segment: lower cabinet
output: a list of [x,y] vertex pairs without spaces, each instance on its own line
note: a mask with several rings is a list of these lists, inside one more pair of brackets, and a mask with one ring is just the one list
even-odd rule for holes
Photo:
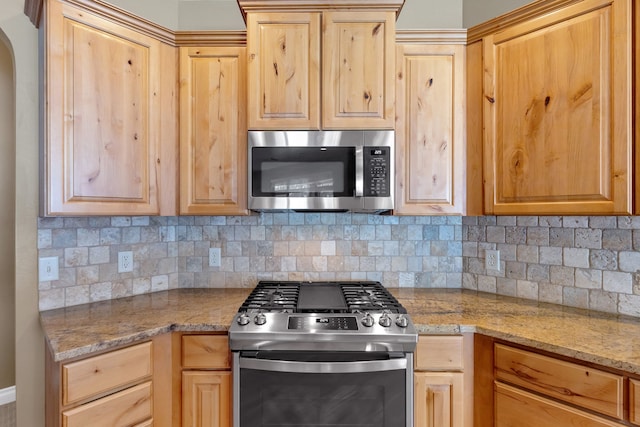
[[634,378],[628,373],[594,365],[577,360],[525,348],[518,347],[483,336],[478,336],[475,341],[474,355],[475,383],[474,406],[475,427],[549,427],[568,426],[591,427],[617,427],[640,424],[640,403],[637,388],[640,384],[640,380]]
[[472,340],[472,336],[420,336],[415,354],[414,387],[414,427],[467,427],[472,426],[473,399],[471,397],[473,388],[472,379],[473,364],[471,354],[464,350],[473,348],[468,341]]
[[232,427],[232,377],[227,335],[182,335],[182,427]]
[[153,342],[143,343],[78,360],[62,363],[56,363],[49,357],[46,364],[48,382],[46,389],[46,427],[87,427],[121,427],[153,425]]

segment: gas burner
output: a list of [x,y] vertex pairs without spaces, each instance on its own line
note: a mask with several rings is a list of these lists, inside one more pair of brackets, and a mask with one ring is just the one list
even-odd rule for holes
[[299,290],[299,286],[294,283],[290,283],[282,284],[278,282],[260,282],[259,284],[246,299],[239,311],[285,312],[294,312],[297,305]]

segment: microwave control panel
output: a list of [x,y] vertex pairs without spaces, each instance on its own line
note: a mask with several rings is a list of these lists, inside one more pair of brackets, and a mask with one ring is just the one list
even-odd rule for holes
[[364,195],[368,197],[390,197],[390,176],[391,147],[381,146],[379,147],[365,147],[364,154]]

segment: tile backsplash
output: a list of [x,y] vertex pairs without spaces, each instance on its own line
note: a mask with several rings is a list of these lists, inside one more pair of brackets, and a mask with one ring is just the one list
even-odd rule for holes
[[[588,216],[489,216],[489,217],[463,217],[463,249],[464,269],[462,287],[465,288],[571,306],[640,317],[640,217]],[[496,249],[500,250],[501,264],[500,271],[485,270],[485,249]]]
[[[462,280],[462,217],[404,217],[341,213],[262,213],[244,217],[126,217],[40,218],[38,226],[39,257],[59,256],[59,280],[39,283],[39,308],[44,310],[168,289],[194,287],[252,287],[260,280],[378,280],[390,287],[460,287]],[[134,271],[129,273],[117,273],[118,251],[133,251]],[[219,247],[221,251],[221,267],[208,267],[208,251],[210,247]]]
[[[640,317],[640,217],[532,216],[434,217],[430,216],[404,217],[341,213],[263,213],[245,217],[123,217],[39,218],[39,256],[58,256],[60,277],[57,281],[39,282],[40,310],[44,310],[168,289],[191,287],[252,287],[259,280],[379,280],[388,287],[464,288]],[[117,273],[118,251],[133,251],[134,272]],[[500,250],[501,271],[485,270],[485,249]],[[221,248],[221,267],[208,267],[208,251],[211,246]]]

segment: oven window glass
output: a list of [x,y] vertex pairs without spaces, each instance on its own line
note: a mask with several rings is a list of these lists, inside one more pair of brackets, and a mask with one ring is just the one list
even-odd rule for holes
[[353,196],[355,185],[355,149],[351,147],[288,147],[284,148],[272,147],[254,147],[252,151],[252,158],[253,196],[270,197],[284,196],[289,197],[344,197]]
[[262,371],[242,368],[240,372],[240,427],[397,427],[406,425],[406,370],[345,374],[317,373],[309,374]]

